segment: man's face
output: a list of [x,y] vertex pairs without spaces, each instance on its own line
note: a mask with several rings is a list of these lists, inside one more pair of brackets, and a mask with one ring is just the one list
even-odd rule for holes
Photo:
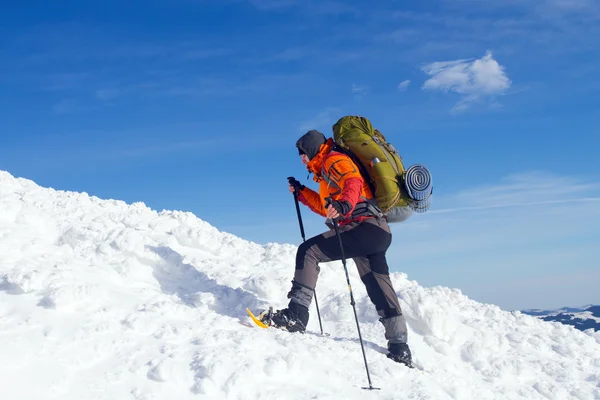
[[310,161],[307,155],[306,154],[302,154],[300,155],[302,164],[305,165]]

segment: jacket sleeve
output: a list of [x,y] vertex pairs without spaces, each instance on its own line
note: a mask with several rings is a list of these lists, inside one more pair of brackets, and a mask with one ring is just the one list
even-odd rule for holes
[[307,206],[314,212],[325,217],[327,214],[320,196],[317,192],[305,187],[299,194],[298,198],[300,202]]
[[362,191],[364,180],[358,168],[348,156],[344,155],[339,157],[332,157],[326,160],[326,172],[330,179],[340,188],[341,192],[339,196],[336,200],[341,201],[345,201],[349,203],[351,208],[348,214],[352,212],[359,201]]
[[363,183],[363,179],[359,177],[360,178],[350,178],[346,179],[342,187],[342,192],[340,196],[339,201],[347,201],[351,206],[350,214],[353,211],[360,198],[362,191]]

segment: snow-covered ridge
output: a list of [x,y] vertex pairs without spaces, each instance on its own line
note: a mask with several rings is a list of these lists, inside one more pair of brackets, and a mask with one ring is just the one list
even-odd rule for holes
[[581,307],[566,307],[556,310],[541,310],[535,309],[525,310],[521,311],[526,314],[535,316],[545,321],[552,322],[560,322],[564,324],[570,325],[580,330],[592,329],[596,331],[600,331],[600,306],[596,305],[589,305]]
[[383,331],[351,261],[349,265],[372,381],[382,391],[365,392],[366,377],[341,263],[323,264],[317,290],[324,327],[330,338],[320,336],[314,307],[307,335],[262,330],[247,326],[245,307],[284,306],[294,268],[295,246],[280,244],[259,245],[220,231],[190,213],[174,211],[157,212],[140,203],[132,204],[39,187],[35,183],[0,171],[0,385],[3,399],[246,399],[282,397],[288,399],[600,399],[600,334],[580,331],[557,323],[548,323],[518,312],[504,312],[496,306],[476,303],[456,290],[441,287],[423,288],[403,274],[392,275],[409,325],[409,340],[418,369],[409,370],[386,359]]
[[541,316],[556,315],[562,313],[576,313],[583,312],[592,307],[599,307],[592,304],[589,304],[584,306],[578,307],[565,307],[558,309],[551,310],[537,309],[524,309],[520,311],[528,315]]

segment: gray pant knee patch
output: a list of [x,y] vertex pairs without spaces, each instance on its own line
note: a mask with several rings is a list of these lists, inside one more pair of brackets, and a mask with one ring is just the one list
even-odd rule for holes
[[292,288],[288,294],[288,298],[292,301],[307,308],[309,308],[311,302],[314,294],[314,291],[297,283],[297,282],[293,281]]
[[405,319],[403,315],[400,315],[389,318],[381,318],[380,320],[383,325],[385,329],[385,338],[391,343],[407,343],[407,327]]

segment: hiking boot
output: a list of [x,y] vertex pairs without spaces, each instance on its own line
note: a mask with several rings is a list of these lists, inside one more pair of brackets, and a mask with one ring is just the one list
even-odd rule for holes
[[410,349],[406,343],[390,343],[388,346],[389,353],[388,353],[387,357],[397,362],[405,365],[410,368],[415,368],[412,364],[412,358]]
[[286,330],[290,332],[300,332],[304,333],[306,329],[306,326],[300,318],[288,308],[279,310],[272,314],[271,319],[271,325],[276,327],[280,329]]

